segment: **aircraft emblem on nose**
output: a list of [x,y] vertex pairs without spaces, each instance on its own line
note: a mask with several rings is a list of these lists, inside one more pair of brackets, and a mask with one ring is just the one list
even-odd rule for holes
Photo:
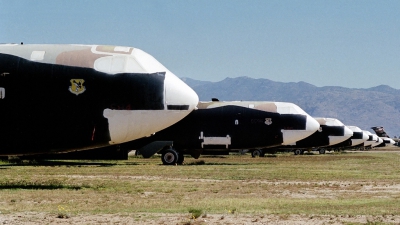
[[69,87],[69,91],[74,94],[77,95],[82,94],[86,89],[84,85],[83,84],[85,81],[82,79],[71,79],[70,82],[71,82],[71,86]]
[[272,123],[272,118],[265,118],[265,124],[267,125],[271,125]]

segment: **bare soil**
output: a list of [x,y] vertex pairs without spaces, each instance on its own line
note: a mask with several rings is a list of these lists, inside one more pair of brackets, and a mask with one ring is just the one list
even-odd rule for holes
[[379,223],[400,224],[400,216],[389,215],[381,216],[369,216],[363,215],[355,216],[343,215],[339,216],[329,215],[262,215],[236,214],[208,214],[196,219],[190,218],[190,214],[171,214],[149,213],[143,213],[123,215],[119,214],[84,215],[75,215],[68,218],[57,218],[57,215],[52,214],[29,212],[0,215],[0,224],[26,224],[30,225],[43,224],[127,224],[147,224],[151,225],[174,224],[182,225],[187,224],[241,224],[245,225],[250,224],[254,225],[269,224],[345,224],[349,223],[351,224],[358,223],[363,224],[368,223],[375,224]]

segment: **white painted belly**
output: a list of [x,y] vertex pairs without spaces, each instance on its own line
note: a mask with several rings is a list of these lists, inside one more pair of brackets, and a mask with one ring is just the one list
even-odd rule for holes
[[189,114],[191,110],[117,110],[105,109],[103,113],[104,117],[108,119],[110,136],[111,138],[110,144],[117,144],[122,143],[149,136],[156,132],[166,128],[177,122]]

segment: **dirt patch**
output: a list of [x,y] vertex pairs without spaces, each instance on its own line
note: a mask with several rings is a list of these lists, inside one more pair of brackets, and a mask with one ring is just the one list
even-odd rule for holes
[[393,223],[397,224],[400,223],[400,216],[389,215],[381,216],[371,216],[359,215],[355,216],[343,215],[282,215],[261,215],[257,214],[253,215],[243,214],[208,214],[196,219],[190,218],[190,214],[162,214],[156,213],[118,214],[86,215],[73,215],[68,218],[57,218],[58,215],[32,212],[23,212],[25,213],[5,214],[0,214],[0,224],[26,224],[30,225],[43,224],[125,224],[147,224],[151,225],[174,224],[241,224],[245,225],[250,224],[254,225],[269,224],[333,224],[356,223]]

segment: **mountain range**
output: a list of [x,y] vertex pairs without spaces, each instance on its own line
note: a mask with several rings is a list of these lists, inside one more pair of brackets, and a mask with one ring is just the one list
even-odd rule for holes
[[383,126],[385,130],[391,137],[400,135],[400,90],[384,85],[363,89],[332,86],[318,87],[305,82],[277,82],[267,79],[256,79],[248,77],[238,77],[236,78],[225,78],[224,80],[216,82],[195,80],[190,78],[183,78],[181,79],[194,89],[197,93],[201,101],[209,101],[213,98],[217,98],[221,101],[272,101],[291,102],[296,104],[313,117],[330,117],[339,119],[346,125],[354,125],[373,133],[372,126]]

